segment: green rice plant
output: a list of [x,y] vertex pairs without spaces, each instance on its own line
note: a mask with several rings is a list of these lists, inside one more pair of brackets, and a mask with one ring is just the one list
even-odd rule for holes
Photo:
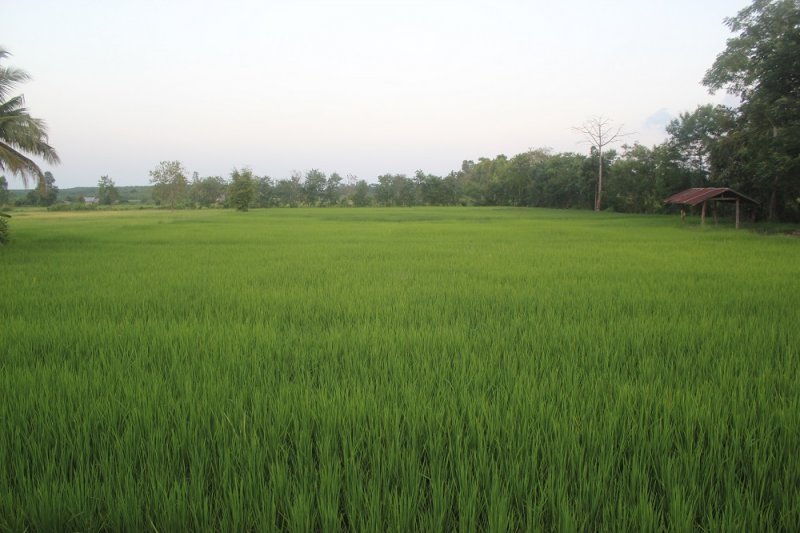
[[674,218],[523,209],[409,209],[205,211],[24,212],[15,217],[15,241],[0,252],[0,398],[0,530],[433,530],[793,530],[800,521],[800,377],[799,242],[792,237],[680,226]]

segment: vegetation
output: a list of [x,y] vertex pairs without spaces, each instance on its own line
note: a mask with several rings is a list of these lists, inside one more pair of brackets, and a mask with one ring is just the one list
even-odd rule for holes
[[[40,157],[50,164],[57,164],[59,159],[55,149],[48,144],[47,131],[44,121],[31,116],[27,110],[23,95],[12,96],[11,93],[17,85],[29,79],[29,74],[15,67],[0,66],[0,170],[19,177],[27,185],[28,179],[33,178],[39,181],[44,180],[44,174],[36,163],[27,156],[31,155]],[[10,54],[0,47],[0,60],[6,59]]]
[[20,205],[25,205],[46,207],[54,204],[58,198],[59,189],[55,184],[55,178],[51,172],[46,171],[35,188],[29,191],[22,201],[19,202]]
[[710,146],[713,170],[723,179],[750,190],[767,205],[770,219],[791,217],[800,219],[800,73],[800,4],[795,0],[755,0],[751,5],[726,22],[735,35],[707,73],[704,82],[711,90],[725,89],[741,98],[742,103],[738,110],[730,110],[731,120],[723,121],[724,135]]
[[3,245],[7,243],[9,239],[9,230],[8,225],[7,218],[10,218],[10,215],[0,212],[0,245]]
[[[31,116],[27,110],[23,95],[11,96],[19,83],[29,80],[29,74],[17,68],[0,65],[0,171],[7,172],[11,175],[19,177],[26,186],[30,177],[38,181],[37,191],[33,193],[37,202],[46,203],[53,195],[47,190],[48,180],[52,180],[52,174],[42,172],[38,165],[28,156],[32,155],[40,157],[50,164],[57,164],[59,159],[55,149],[48,144],[47,130],[43,121]],[[0,212],[0,244],[5,244],[9,238],[8,214]],[[8,186],[5,176],[1,176],[0,183],[0,207],[8,202]],[[0,46],[0,61],[6,59],[10,54]]]
[[10,195],[8,187],[8,183],[5,176],[0,175],[0,208],[8,204],[10,199]]
[[189,186],[186,176],[186,171],[179,161],[162,161],[157,167],[150,172],[150,182],[153,186],[152,197],[156,204],[168,206],[172,208],[185,206],[188,199]]
[[800,343],[796,238],[681,226],[675,218],[536,209],[263,209],[241,217],[224,210],[22,213],[17,223],[17,241],[0,255],[0,310],[0,421],[0,530],[427,530],[641,530],[790,531],[800,522]]
[[234,169],[231,174],[231,182],[228,188],[229,199],[230,205],[240,211],[247,211],[254,197],[255,191],[255,181],[251,170],[246,168],[241,170]]
[[105,175],[100,178],[98,182],[98,191],[97,195],[100,205],[111,205],[117,203],[119,200],[119,193],[113,180],[109,176]]

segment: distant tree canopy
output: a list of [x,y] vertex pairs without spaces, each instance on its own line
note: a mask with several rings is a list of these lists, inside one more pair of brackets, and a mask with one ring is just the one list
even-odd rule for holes
[[185,170],[179,161],[162,161],[157,167],[150,172],[150,183],[154,185],[153,192],[153,198],[156,204],[168,206],[173,208],[185,205],[189,199],[189,186]]
[[251,170],[248,167],[241,170],[234,169],[231,174],[231,181],[228,187],[228,197],[230,205],[240,211],[247,211],[254,198],[256,181]]
[[100,178],[98,182],[98,200],[101,205],[110,205],[119,202],[119,194],[113,180],[109,176],[105,175]]
[[41,206],[45,207],[53,205],[57,199],[59,190],[55,183],[55,178],[51,172],[47,171],[43,173],[42,178],[38,180],[37,186],[33,189],[29,191],[26,197],[15,202],[19,205]]

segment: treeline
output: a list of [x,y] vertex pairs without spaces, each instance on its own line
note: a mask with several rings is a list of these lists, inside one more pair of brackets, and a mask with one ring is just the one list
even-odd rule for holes
[[[599,155],[595,149],[590,154],[555,153],[547,149],[536,149],[510,157],[503,155],[464,161],[460,169],[443,176],[418,171],[412,176],[401,174],[383,174],[371,183],[350,175],[344,178],[336,172],[328,174],[316,169],[279,179],[254,174],[251,169],[235,169],[229,177],[214,176],[200,177],[196,172],[190,181],[180,161],[162,162],[151,174],[154,202],[158,205],[173,207],[234,207],[238,208],[364,206],[511,206],[592,209],[595,201]],[[663,199],[676,192],[690,187],[731,186],[762,201],[763,216],[767,215],[764,193],[745,182],[730,183],[727,176],[716,172],[715,160],[698,150],[694,128],[698,116],[718,111],[706,105],[675,120],[667,127],[671,137],[660,145],[649,147],[636,143],[603,152],[604,183],[603,208],[627,213],[657,213],[666,211]],[[791,201],[787,198],[783,216],[790,212]]]
[[[201,177],[195,173],[191,181],[186,178],[186,171],[179,161],[163,162],[151,173],[154,202],[158,205],[173,207],[205,207],[220,206],[244,208],[260,207],[401,206],[449,206],[453,205],[591,208],[594,202],[597,167],[599,163],[597,154],[555,153],[545,149],[527,151],[510,158],[504,155],[463,162],[460,170],[441,176],[418,171],[412,176],[401,174],[383,174],[373,184],[350,175],[346,178],[335,172],[328,175],[317,168],[282,179],[256,175],[249,169],[235,169],[229,178],[218,176]],[[663,208],[662,199],[675,190],[691,186],[693,175],[681,166],[673,151],[666,146],[651,148],[637,144],[623,147],[619,152],[612,150],[603,154],[606,173],[605,199],[608,208],[624,212],[660,212]]]
[[43,173],[42,179],[38,179],[37,186],[26,193],[21,197],[13,198],[8,188],[8,183],[5,176],[0,176],[0,207],[8,205],[23,206],[39,206],[44,207],[51,206],[57,202],[58,198],[59,190],[55,183],[55,179],[52,173],[48,171]]

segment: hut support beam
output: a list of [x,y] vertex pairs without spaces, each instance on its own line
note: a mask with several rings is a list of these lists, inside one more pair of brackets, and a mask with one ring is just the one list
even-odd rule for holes
[[704,201],[702,205],[701,214],[701,225],[705,225],[706,211],[707,205],[707,201]]
[[736,219],[735,224],[735,228],[738,229],[740,228],[740,200],[741,199],[737,198],[735,204],[735,215]]

